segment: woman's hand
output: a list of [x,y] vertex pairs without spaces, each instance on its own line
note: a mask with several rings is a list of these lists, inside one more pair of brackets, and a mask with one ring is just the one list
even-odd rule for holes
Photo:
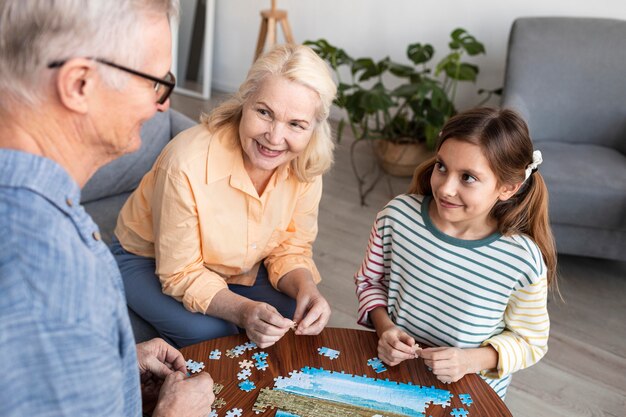
[[296,298],[296,309],[294,315],[294,320],[297,324],[295,335],[317,335],[322,331],[330,318],[331,310],[329,304],[321,294],[311,279],[310,285],[301,285]]
[[328,303],[319,291],[310,271],[303,268],[299,268],[291,271],[284,275],[280,280],[278,284],[278,289],[296,300],[296,309],[294,313],[294,320],[297,324],[296,335],[316,335],[320,333],[328,322],[331,312],[330,307]]
[[272,306],[266,303],[249,301],[242,305],[242,316],[241,325],[246,331],[247,337],[261,348],[265,348],[274,344],[295,324],[290,320],[284,317]]
[[405,360],[418,358],[419,346],[412,337],[402,330],[395,326],[389,326],[388,328],[380,333],[378,344],[378,357],[385,363],[391,366],[395,366]]

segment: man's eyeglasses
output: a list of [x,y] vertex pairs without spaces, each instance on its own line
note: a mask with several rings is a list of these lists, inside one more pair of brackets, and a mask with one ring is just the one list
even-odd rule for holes
[[[148,74],[120,65],[114,63],[104,59],[98,58],[88,58],[100,63],[126,72],[154,82],[154,89],[157,95],[157,103],[161,105],[165,103],[171,94],[175,86],[176,82],[175,76],[170,72],[163,78],[158,78]],[[68,60],[61,60],[59,61],[54,61],[48,64],[48,68],[58,68],[63,66]]]

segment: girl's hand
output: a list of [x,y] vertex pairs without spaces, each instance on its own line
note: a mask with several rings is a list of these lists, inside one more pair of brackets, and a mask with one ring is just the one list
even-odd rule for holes
[[277,342],[293,325],[292,321],[284,317],[272,306],[266,303],[251,301],[242,306],[242,323],[247,335],[250,340],[254,342],[261,348],[269,347]]
[[380,335],[378,343],[378,357],[385,363],[391,366],[395,366],[405,360],[410,359],[414,359],[418,357],[419,345],[416,344],[414,339],[405,332],[395,326],[390,326],[389,328],[383,331]]
[[430,368],[439,381],[446,383],[456,382],[461,379],[464,375],[474,372],[470,355],[467,350],[454,347],[438,347],[434,348],[426,348],[421,351],[421,356],[424,360],[425,364]]

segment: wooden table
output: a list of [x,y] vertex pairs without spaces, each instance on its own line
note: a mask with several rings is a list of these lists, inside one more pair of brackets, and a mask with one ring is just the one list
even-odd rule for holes
[[[406,361],[379,374],[367,365],[367,360],[377,356],[377,335],[370,331],[338,328],[326,328],[319,336],[296,336],[291,330],[278,343],[268,348],[249,351],[236,358],[230,358],[225,355],[226,351],[249,341],[245,335],[229,336],[196,344],[182,349],[185,358],[205,363],[205,371],[209,372],[216,383],[224,384],[224,388],[216,397],[226,400],[226,405],[218,411],[220,417],[225,415],[226,411],[236,407],[243,409],[243,416],[256,416],[252,408],[261,388],[274,386],[274,378],[280,376],[288,376],[290,372],[307,366],[383,379],[437,388],[449,391],[454,394],[450,407],[430,406],[426,411],[426,416],[438,417],[449,416],[453,408],[467,408],[470,417],[483,417],[494,416],[503,417],[512,415],[498,395],[477,375],[467,375],[456,383],[446,384],[440,383],[425,366],[422,359]],[[253,369],[250,378],[256,385],[256,389],[248,393],[239,389],[236,375],[240,370],[239,361],[250,358],[253,353],[263,351],[269,355],[267,360],[269,367],[264,371]],[[339,358],[332,360],[318,354],[317,349],[323,346],[341,351]],[[473,403],[470,407],[462,405],[457,394],[470,393]],[[209,353],[216,348],[222,352],[220,360],[209,360]],[[274,416],[275,410],[269,410],[257,416]]]

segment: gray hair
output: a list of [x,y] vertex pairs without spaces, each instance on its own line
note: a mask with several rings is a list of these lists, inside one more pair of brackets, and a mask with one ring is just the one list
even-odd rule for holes
[[[79,57],[99,57],[133,67],[140,65],[144,58],[141,50],[137,50],[137,42],[143,26],[137,23],[150,14],[166,14],[170,19],[178,17],[179,0],[1,0],[0,5],[0,92],[0,108],[6,108],[12,100],[31,105],[41,102],[43,86],[51,77],[45,73],[50,62]],[[105,82],[115,88],[120,88],[128,76],[120,71],[115,71],[99,66]]]

